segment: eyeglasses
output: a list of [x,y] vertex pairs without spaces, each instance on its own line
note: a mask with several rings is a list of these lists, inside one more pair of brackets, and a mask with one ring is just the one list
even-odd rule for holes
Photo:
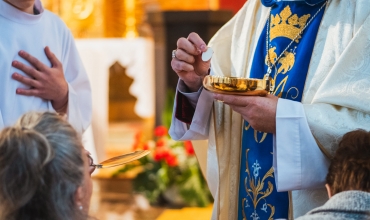
[[90,175],[95,171],[97,165],[94,164],[93,159],[90,154],[87,154],[89,167],[89,171]]

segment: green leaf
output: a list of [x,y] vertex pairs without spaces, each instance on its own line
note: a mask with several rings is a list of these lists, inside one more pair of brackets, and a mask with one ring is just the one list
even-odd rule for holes
[[162,114],[162,124],[168,128],[169,128],[171,123],[172,117],[172,113],[174,104],[175,96],[175,91],[171,89],[168,89],[167,91],[167,95],[164,110]]
[[207,186],[206,185],[202,175],[199,169],[200,168],[196,166],[192,166],[183,176],[182,180],[180,183],[180,193],[183,198],[188,205],[191,206],[196,206],[203,207],[208,206],[211,202],[211,196]]

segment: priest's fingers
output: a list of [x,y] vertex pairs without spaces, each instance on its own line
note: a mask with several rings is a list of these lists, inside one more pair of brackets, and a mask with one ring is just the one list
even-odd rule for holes
[[190,33],[187,39],[193,44],[195,45],[196,49],[198,49],[199,55],[202,51],[203,52],[207,51],[207,47],[206,44],[200,36],[196,33],[192,32],[193,33]]
[[194,56],[188,54],[188,53],[181,49],[177,49],[174,53],[176,59],[181,60],[179,61],[184,61],[190,64],[192,64],[196,61],[195,60]]
[[259,131],[271,133],[275,133],[276,129],[276,120],[275,118],[276,112],[272,111],[269,109],[259,109],[254,106],[249,107],[242,106],[238,106],[230,105],[233,111],[238,112],[243,118],[245,120],[250,124],[252,128]]
[[278,97],[269,94],[263,97],[259,96],[247,96],[229,95],[213,93],[214,99],[224,102],[225,104],[237,106],[250,106],[257,107],[261,109],[265,109],[269,108],[274,107],[276,108]]
[[45,53],[52,65],[52,67],[56,67],[56,68],[63,65],[61,63],[58,59],[55,55],[55,54],[51,52],[50,48],[47,45],[47,48],[46,46],[44,50],[45,52]]
[[19,89],[19,87],[16,91],[16,93],[20,95],[31,96],[41,97],[41,91],[36,89]]
[[214,95],[213,93],[214,99],[224,102],[225,104],[237,106],[246,106],[252,102],[255,98],[255,96],[246,96],[230,95],[214,93]]
[[276,119],[276,112],[278,97],[269,94],[263,97],[257,96],[238,96],[234,95],[214,94],[214,98],[217,100],[223,101],[224,103],[229,105],[233,110],[241,114],[244,119],[250,123],[253,128],[259,131],[267,132],[271,133],[275,133],[276,128],[275,123]]
[[14,73],[12,76],[12,78],[22,83],[31,87],[37,88],[42,85],[40,83],[40,82],[36,81],[38,80],[32,79],[28,77],[23,76],[17,73]]
[[173,59],[171,62],[171,65],[174,71],[178,74],[182,73],[183,72],[189,72],[194,71],[194,66],[190,64],[183,61],[181,61],[177,59]]
[[35,68],[38,70],[43,71],[47,66],[41,62],[39,60],[28,53],[24,51],[20,50],[22,51],[19,51],[19,55],[26,60]]
[[12,66],[22,71],[31,77],[36,79],[40,78],[40,72],[39,72],[34,68],[26,65],[18,61],[13,61],[12,64]]
[[184,51],[190,55],[191,55],[195,56],[200,54],[201,52],[192,42],[185,38],[179,38],[177,42],[177,49],[180,49]]

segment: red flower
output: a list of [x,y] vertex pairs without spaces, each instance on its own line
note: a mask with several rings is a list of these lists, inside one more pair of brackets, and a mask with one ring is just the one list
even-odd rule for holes
[[195,154],[192,143],[190,142],[192,141],[184,141],[184,146],[186,151],[188,155],[193,155]]
[[164,126],[157,126],[154,131],[154,135],[158,137],[166,136],[168,133],[167,128]]
[[161,139],[156,142],[156,147],[164,147],[166,145],[166,141],[163,139]]
[[167,164],[171,167],[174,167],[178,165],[178,161],[176,156],[172,154],[169,154],[165,159]]
[[170,154],[168,149],[163,147],[159,148],[155,148],[157,149],[154,151],[154,160],[158,162],[162,160],[163,159],[167,158],[169,155]]

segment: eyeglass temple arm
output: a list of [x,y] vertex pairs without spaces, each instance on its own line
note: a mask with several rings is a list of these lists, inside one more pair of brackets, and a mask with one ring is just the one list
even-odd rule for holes
[[103,167],[103,165],[99,164],[92,164],[89,166],[93,166],[98,169],[104,168]]

